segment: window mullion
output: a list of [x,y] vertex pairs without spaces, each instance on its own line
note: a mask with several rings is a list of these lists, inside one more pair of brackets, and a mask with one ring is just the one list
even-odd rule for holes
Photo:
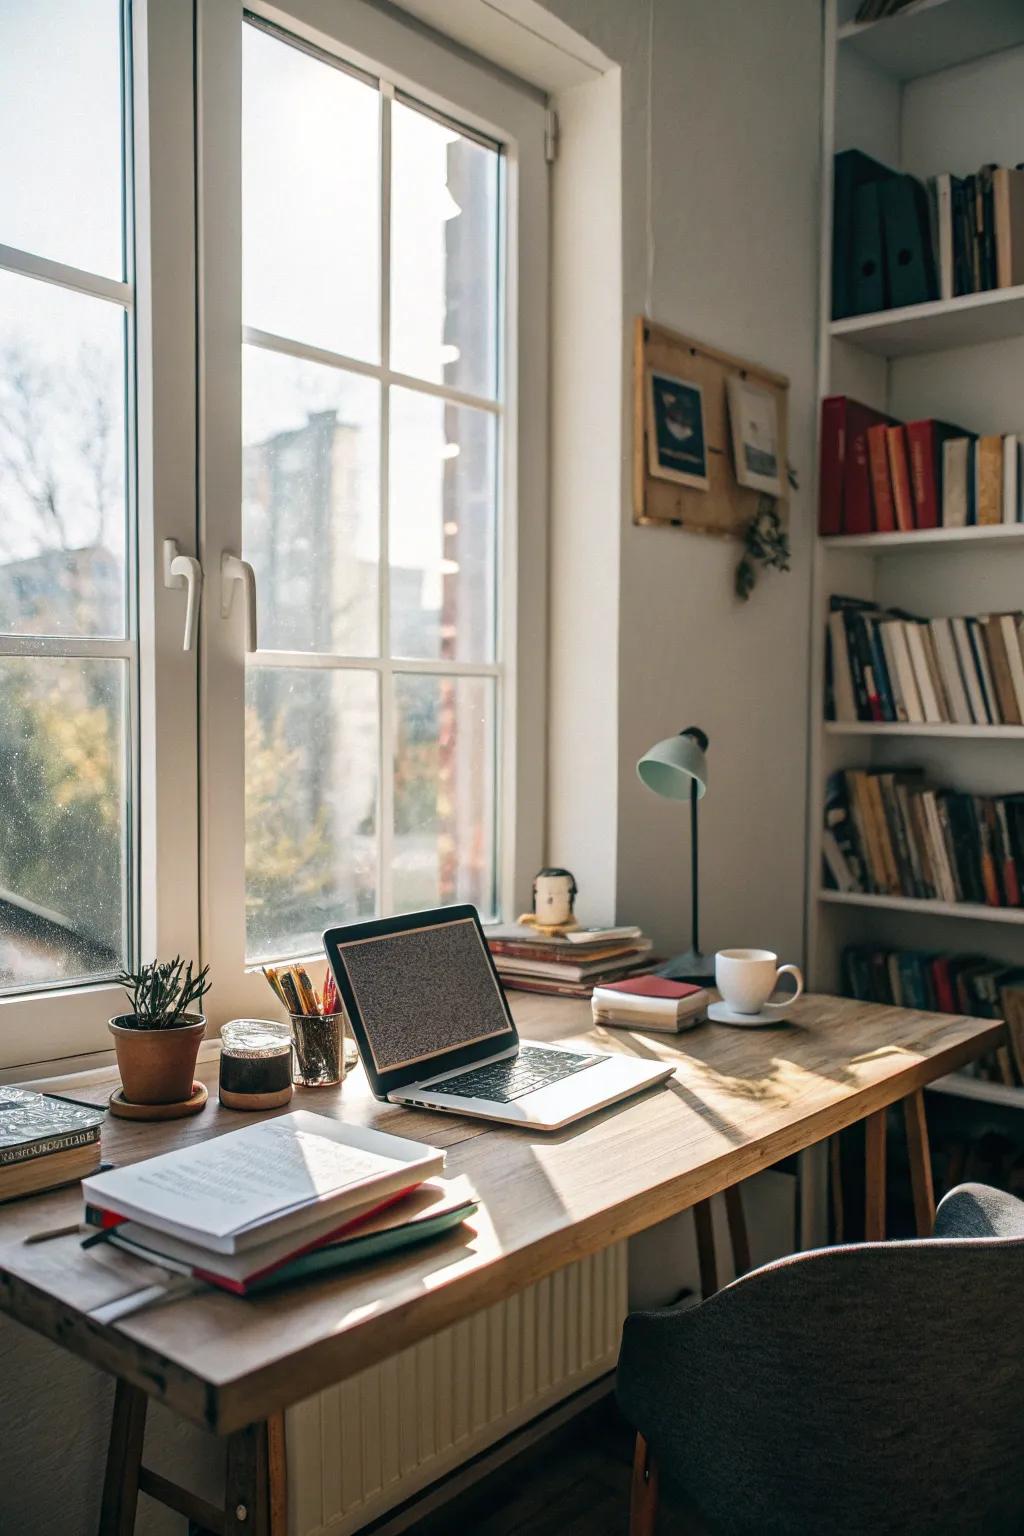
[[[389,537],[390,425],[390,385],[382,381],[381,390],[379,462],[379,646],[383,663],[379,680],[380,740],[380,785],[378,819],[378,852],[379,858],[378,903],[382,914],[393,911],[394,771],[394,689],[391,662],[391,595]],[[384,370],[390,367],[391,241],[391,119],[393,87],[381,81],[380,224],[380,361]]]

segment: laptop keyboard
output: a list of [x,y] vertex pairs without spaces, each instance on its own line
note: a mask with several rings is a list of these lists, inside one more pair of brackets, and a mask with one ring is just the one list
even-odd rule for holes
[[516,1056],[503,1059],[441,1081],[430,1083],[430,1089],[458,1097],[472,1097],[507,1103],[564,1079],[609,1058],[603,1054],[582,1054],[550,1050],[533,1046],[522,1046]]

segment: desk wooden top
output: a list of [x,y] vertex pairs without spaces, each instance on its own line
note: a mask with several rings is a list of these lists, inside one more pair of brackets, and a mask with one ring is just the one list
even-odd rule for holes
[[[125,1378],[194,1421],[226,1433],[326,1387],[581,1257],[638,1232],[892,1103],[1002,1042],[1002,1023],[809,996],[793,1007],[791,1022],[753,1031],[706,1023],[677,1037],[593,1028],[588,1003],[519,994],[513,997],[517,1020],[525,1038],[581,1044],[674,1063],[668,1083],[553,1134],[498,1128],[481,1121],[375,1104],[359,1071],[339,1091],[298,1092],[292,1104],[447,1147],[447,1174],[470,1176],[482,1199],[481,1211],[460,1231],[394,1259],[245,1301],[212,1291],[100,1326],[88,1312],[153,1280],[153,1269],[103,1245],[84,1252],[74,1235],[26,1247],[25,1235],[74,1221],[81,1210],[78,1190],[60,1191],[0,1207],[0,1309],[94,1363]],[[250,1122],[216,1104],[214,1086],[207,1109],[193,1120],[155,1126],[108,1120],[102,1132],[105,1157],[122,1164]],[[66,1091],[105,1102],[111,1082]]]

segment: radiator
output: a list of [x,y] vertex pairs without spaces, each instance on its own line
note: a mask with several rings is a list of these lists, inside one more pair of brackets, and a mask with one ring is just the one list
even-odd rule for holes
[[626,1243],[620,1243],[560,1270],[504,1302],[480,1312],[340,1384],[294,1405],[286,1415],[289,1536],[348,1536],[615,1366],[627,1299]]

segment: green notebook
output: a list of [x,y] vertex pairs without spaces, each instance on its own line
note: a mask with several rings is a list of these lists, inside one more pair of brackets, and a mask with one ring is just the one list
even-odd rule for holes
[[457,1226],[478,1210],[478,1204],[470,1203],[408,1225],[349,1239],[339,1244],[325,1246],[301,1256],[273,1273],[246,1286],[245,1295],[263,1293],[294,1281],[322,1273],[335,1272],[372,1259],[379,1259],[393,1252],[425,1242]]

